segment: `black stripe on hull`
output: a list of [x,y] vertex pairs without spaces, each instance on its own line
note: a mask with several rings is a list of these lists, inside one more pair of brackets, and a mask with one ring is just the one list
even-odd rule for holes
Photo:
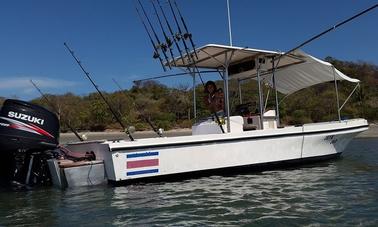
[[220,168],[181,173],[165,175],[157,176],[153,176],[141,178],[125,180],[121,181],[116,181],[108,180],[109,183],[115,186],[127,185],[139,183],[168,182],[172,182],[181,181],[187,179],[193,179],[215,175],[222,176],[229,176],[246,173],[266,171],[265,170],[281,169],[297,167],[301,165],[324,161],[339,158],[342,153],[336,153],[334,154],[305,158],[296,159],[256,164],[240,166]]
[[357,129],[364,128],[368,129],[368,125],[361,125],[363,126],[358,126],[354,127],[339,129],[327,130],[311,132],[304,132],[285,134],[268,135],[256,136],[256,135],[249,137],[228,138],[222,139],[214,139],[203,141],[199,141],[181,142],[169,144],[162,144],[144,145],[132,147],[122,147],[112,148],[111,151],[126,151],[130,150],[135,151],[140,149],[159,148],[178,147],[196,145],[200,144],[201,145],[215,143],[225,143],[237,141],[259,140],[264,139],[277,138],[286,137],[301,136],[326,133],[339,132],[353,130]]

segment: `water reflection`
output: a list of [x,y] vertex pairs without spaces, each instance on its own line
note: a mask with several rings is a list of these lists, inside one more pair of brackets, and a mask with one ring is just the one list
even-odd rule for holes
[[[237,222],[249,223],[255,221],[263,220],[272,216],[276,219],[298,219],[304,214],[310,215],[314,210],[321,211],[343,209],[337,202],[330,202],[329,195],[329,187],[334,181],[334,175],[338,170],[333,162],[324,166],[281,171],[269,171],[258,174],[250,174],[228,177],[216,176],[170,183],[138,185],[114,188],[111,205],[115,209],[125,211],[116,217],[113,224],[154,224],[163,223],[169,220],[173,223],[179,224],[194,224],[205,223],[210,224],[229,223],[234,217]],[[292,213],[302,214],[297,216]]]
[[[46,190],[43,188],[35,191],[19,191],[11,193],[6,191],[0,192],[0,199],[1,203],[0,214],[0,225],[6,225],[4,226],[12,225],[16,223],[19,225],[30,225],[30,223],[50,225],[55,225],[57,217],[54,212],[48,212],[54,209],[54,201],[56,201],[59,196],[59,191],[58,193],[50,189]],[[44,214],[43,216],[40,214]]]
[[169,224],[174,225],[289,225],[373,225],[378,224],[378,219],[376,215],[378,211],[378,140],[373,140],[369,142],[356,140],[349,147],[343,158],[335,161],[310,165],[299,168],[253,173],[231,176],[214,176],[176,182],[157,183],[134,185],[119,187],[104,186],[96,187],[87,187],[62,191],[58,189],[40,189],[27,192],[0,192],[0,225],[30,225],[34,226],[59,225],[107,225],[124,226],[157,225],[165,226]]

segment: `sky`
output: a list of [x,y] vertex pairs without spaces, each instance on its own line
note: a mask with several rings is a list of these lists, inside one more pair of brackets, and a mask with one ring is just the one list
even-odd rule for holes
[[[110,92],[117,90],[117,86],[112,82],[113,77],[125,88],[129,88],[133,85],[132,81],[152,76],[178,72],[174,70],[164,73],[158,61],[152,58],[152,47],[135,9],[135,1],[129,0],[2,0],[0,6],[0,97],[29,100],[40,96],[28,80],[32,79],[47,94],[61,94],[72,92],[78,95],[85,95],[95,90],[62,44],[67,42],[101,89]],[[371,0],[320,0],[314,1],[292,0],[283,1],[269,0],[260,1],[254,0],[230,0],[230,5],[233,45],[260,49],[286,51],[343,20],[377,3]],[[301,49],[314,56],[323,59],[328,56],[347,61],[364,61],[378,65],[378,8],[307,45]],[[226,0],[176,0],[179,6],[197,47],[212,43],[229,45]],[[160,80],[168,86],[189,85],[191,81],[186,77]],[[157,32],[159,29],[156,18],[149,0],[142,0]],[[168,7],[165,0],[160,0],[164,7]]]

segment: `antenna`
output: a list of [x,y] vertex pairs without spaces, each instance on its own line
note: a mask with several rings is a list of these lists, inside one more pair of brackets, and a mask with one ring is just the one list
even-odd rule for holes
[[[33,81],[34,80],[30,80],[31,83],[41,95],[45,100],[48,105],[58,114],[59,114],[59,112],[56,107],[48,98],[39,88]],[[84,141],[84,140],[78,133],[70,124],[68,120],[64,122],[67,126],[74,134],[80,141]]]
[[227,8],[228,18],[228,22],[229,34],[230,46],[233,46],[232,37],[231,22],[230,9],[229,0],[227,0]]
[[128,136],[131,141],[134,141],[134,139],[119,117],[113,109],[108,101],[104,96],[90,76],[90,74],[86,71],[81,63],[81,61],[75,56],[73,51],[70,48],[66,42],[65,41],[64,45],[75,60],[88,79],[90,81],[97,91],[106,104],[118,123],[119,123],[125,132]]

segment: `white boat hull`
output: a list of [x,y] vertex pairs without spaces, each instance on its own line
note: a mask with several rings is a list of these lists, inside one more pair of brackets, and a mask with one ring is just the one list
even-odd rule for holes
[[290,127],[279,129],[250,131],[239,133],[218,134],[180,137],[145,139],[132,142],[124,141],[108,142],[110,149],[110,157],[104,160],[108,180],[116,182],[163,176],[167,176],[186,173],[256,165],[267,165],[280,162],[303,161],[310,159],[325,158],[339,155],[356,135],[368,128],[367,120],[361,119],[347,120],[349,121],[312,124],[308,124],[298,127]]

